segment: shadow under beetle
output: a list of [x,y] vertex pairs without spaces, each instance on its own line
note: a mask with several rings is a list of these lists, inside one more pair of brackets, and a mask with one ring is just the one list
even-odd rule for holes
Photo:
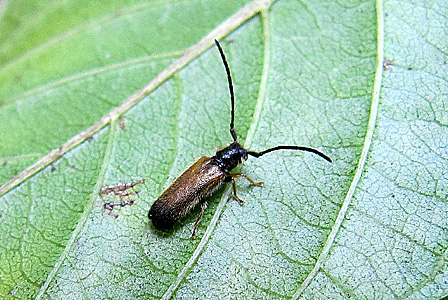
[[218,151],[213,157],[203,156],[200,158],[174,181],[156,200],[151,207],[148,213],[148,218],[151,219],[156,228],[165,229],[171,228],[178,220],[184,216],[196,206],[201,203],[201,211],[195,224],[191,237],[195,236],[200,221],[207,205],[205,198],[210,195],[215,191],[225,182],[232,182],[234,196],[241,206],[245,203],[237,195],[237,191],[235,178],[244,177],[253,185],[258,186],[262,186],[263,182],[256,182],[247,176],[241,173],[229,173],[237,166],[247,160],[249,155],[258,158],[270,152],[280,150],[298,150],[311,152],[318,155],[331,163],[332,161],[328,156],[317,150],[312,148],[300,146],[278,146],[259,152],[249,151],[243,148],[237,141],[237,135],[234,129],[234,93],[230,70],[224,54],[219,42],[215,40],[216,45],[218,49],[224,65],[227,75],[231,101],[231,110],[230,133],[233,139],[232,143],[223,149]]

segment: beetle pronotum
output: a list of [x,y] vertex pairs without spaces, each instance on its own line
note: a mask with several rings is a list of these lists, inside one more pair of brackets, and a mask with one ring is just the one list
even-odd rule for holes
[[201,204],[201,211],[195,224],[191,237],[194,237],[202,216],[207,205],[206,198],[219,188],[225,182],[232,182],[234,197],[242,206],[245,202],[237,196],[237,191],[235,179],[241,177],[245,178],[253,185],[258,186],[262,186],[263,182],[256,182],[243,173],[229,173],[237,166],[247,160],[249,155],[258,158],[270,152],[280,150],[298,150],[311,152],[320,156],[331,163],[332,161],[328,156],[317,150],[312,148],[301,146],[286,146],[282,145],[267,149],[260,152],[249,151],[243,148],[237,141],[237,135],[234,129],[234,93],[230,70],[224,54],[219,42],[215,40],[216,45],[218,49],[226,71],[230,93],[231,107],[230,133],[234,141],[223,149],[218,151],[213,157],[203,156],[200,158],[177,178],[156,200],[151,207],[148,213],[148,218],[151,219],[155,227],[162,229],[169,229],[181,218],[199,204]]

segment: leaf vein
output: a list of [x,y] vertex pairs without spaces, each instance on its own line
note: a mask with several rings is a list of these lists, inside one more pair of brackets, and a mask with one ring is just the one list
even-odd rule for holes
[[81,215],[78,224],[74,230],[65,248],[61,254],[58,260],[54,265],[53,269],[48,275],[40,290],[38,296],[37,294],[36,299],[43,299],[44,296],[52,281],[56,276],[56,274],[59,270],[65,260],[70,253],[75,243],[77,238],[81,232],[85,225],[88,219],[90,212],[93,210],[94,204],[97,199],[102,185],[103,185],[104,179],[108,165],[109,165],[114,143],[116,136],[116,132],[118,125],[118,120],[115,120],[110,127],[109,138],[104,155],[101,169],[98,175],[98,178],[95,186],[89,198],[88,202],[85,206],[84,211]]
[[377,20],[377,57],[376,71],[369,119],[365,137],[364,146],[359,160],[357,169],[353,179],[333,227],[329,235],[322,251],[314,267],[295,294],[294,293],[293,299],[297,299],[305,290],[309,286],[311,282],[320,271],[326,261],[331,249],[342,226],[344,220],[361,177],[369,154],[378,113],[379,98],[381,89],[381,85],[383,73],[384,49],[384,21],[383,0],[377,0],[376,4]]

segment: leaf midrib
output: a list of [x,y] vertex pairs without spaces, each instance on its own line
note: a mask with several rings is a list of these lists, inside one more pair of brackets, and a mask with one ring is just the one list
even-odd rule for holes
[[92,136],[108,124],[117,119],[135,105],[140,102],[140,100],[151,92],[175,73],[184,67],[195,58],[212,46],[214,39],[220,39],[227,34],[232,31],[270,3],[274,2],[274,0],[254,0],[246,5],[202,38],[199,42],[185,50],[183,55],[161,72],[142,89],[131,96],[123,102],[123,104],[113,109],[95,124],[86,130],[73,137],[59,148],[54,149],[35,163],[27,168],[18,175],[7,181],[4,185],[0,186],[0,197],[53,162],[70,150]]
[[[107,146],[102,168],[94,189],[81,217],[66,246],[52,270],[48,275],[37,296],[37,299],[41,299],[45,294],[61,266],[70,252],[76,239],[81,231],[84,227],[94,204],[105,174],[105,170],[111,155],[111,150],[113,145],[114,133],[119,117],[130,109],[162,83],[197,57],[211,46],[213,45],[213,39],[219,39],[231,32],[252,17],[272,1],[255,0],[249,3],[205,36],[196,44],[188,48],[184,51],[184,55],[175,61],[159,74],[141,90],[137,92],[123,102],[123,104],[115,108],[105,115],[94,125],[70,139],[60,147],[53,150],[0,187],[0,195],[3,195],[34,175],[95,134],[108,125],[111,124],[111,129],[108,146]],[[210,236],[226,203],[230,190],[227,190],[217,208],[217,211],[210,223],[208,234]],[[208,239],[207,234],[204,237],[204,242],[198,246],[195,257],[199,257],[200,252]]]

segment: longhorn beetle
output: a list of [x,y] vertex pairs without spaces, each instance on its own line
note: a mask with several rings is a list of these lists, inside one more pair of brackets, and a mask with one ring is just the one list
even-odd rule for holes
[[280,150],[298,150],[311,152],[318,155],[329,162],[333,162],[328,156],[317,150],[312,148],[301,146],[287,146],[281,145],[258,152],[250,151],[243,148],[237,141],[237,135],[234,129],[234,93],[230,70],[224,54],[219,42],[215,39],[215,43],[218,49],[226,71],[230,93],[231,107],[230,133],[233,139],[232,143],[221,150],[217,151],[213,157],[203,156],[200,158],[174,181],[156,200],[151,207],[148,213],[148,218],[151,219],[156,228],[165,229],[169,229],[176,222],[200,203],[201,205],[201,211],[195,224],[191,237],[195,236],[200,221],[207,205],[206,198],[219,188],[225,182],[232,182],[234,196],[241,206],[245,203],[237,195],[237,190],[235,179],[241,177],[245,178],[253,185],[258,186],[262,186],[263,182],[256,182],[246,175],[241,173],[230,173],[230,171],[248,159],[248,155],[258,158],[270,152]]

